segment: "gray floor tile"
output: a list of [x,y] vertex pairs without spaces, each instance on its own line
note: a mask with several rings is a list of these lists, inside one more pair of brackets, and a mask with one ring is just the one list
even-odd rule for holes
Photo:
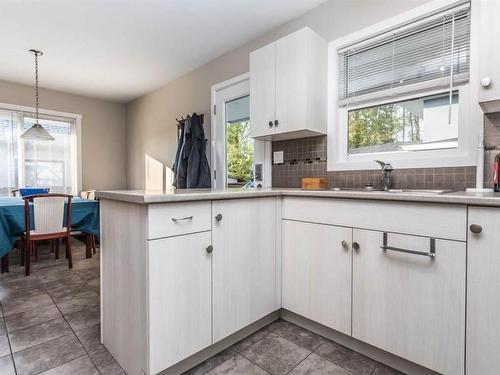
[[52,369],[42,373],[40,375],[95,375],[99,375],[99,372],[90,359],[89,356],[84,356]]
[[236,353],[236,355],[227,360],[220,365],[208,372],[206,375],[268,375],[268,373],[240,355]]
[[5,323],[4,318],[0,318],[0,335],[3,335],[7,333],[7,329]]
[[313,353],[303,361],[288,374],[292,375],[352,375],[352,373],[341,367]]
[[313,351],[328,340],[296,325],[291,323],[285,322],[285,324],[282,324],[279,328],[274,331],[274,333],[308,350]]
[[103,346],[100,350],[90,355],[92,361],[102,375],[125,375],[124,372],[116,361],[106,349]]
[[235,355],[236,353],[234,349],[231,347],[215,355],[203,362],[191,369],[185,372],[183,375],[202,375],[213,369]]
[[0,282],[0,301],[3,301],[7,299],[13,299],[19,297],[24,297],[45,292],[45,288],[43,283],[38,284],[27,288],[11,288],[4,285],[2,286]]
[[11,355],[8,355],[1,358],[0,359],[0,374],[5,375],[15,375],[15,372],[13,360]]
[[391,368],[379,363],[372,373],[371,375],[404,375],[404,373],[403,373]]
[[32,347],[57,338],[72,333],[71,329],[64,319],[62,317],[36,325],[25,328],[9,333],[9,336],[13,353]]
[[287,373],[295,367],[300,362],[310,354],[311,352],[273,333],[241,352],[242,355],[248,359],[273,375],[283,375]]
[[61,298],[68,295],[75,294],[79,293],[83,291],[84,280],[76,274],[70,274],[72,275],[61,280],[47,282],[44,286],[48,294],[52,296],[56,301]]
[[322,345],[314,352],[317,354],[326,359],[331,361],[340,366],[345,368],[355,374],[360,375],[369,375],[375,368],[378,363],[375,361],[358,353],[347,348],[332,342],[328,342]]
[[100,325],[98,324],[82,330],[75,331],[78,338],[85,349],[89,354],[93,353],[101,349],[102,345],[100,341]]
[[24,311],[20,313],[9,315],[5,318],[6,323],[8,332],[12,332],[16,330],[40,324],[50,320],[52,320],[62,316],[57,308],[54,304],[51,304]]
[[3,300],[2,302],[4,317],[15,313],[19,313],[33,308],[37,308],[53,304],[51,297],[46,293],[40,293],[32,295],[26,296],[21,296],[16,298]]
[[37,374],[59,366],[79,357],[86,355],[86,353],[74,334],[71,334],[19,352],[14,353],[14,359],[16,366],[18,375],[26,375]]
[[78,311],[68,314],[64,314],[66,319],[74,331],[85,329],[100,323],[100,309],[98,305],[96,306],[83,307],[83,310]]
[[247,348],[266,337],[273,332],[268,328],[270,327],[266,326],[253,334],[245,338],[232,346],[232,347],[236,352],[240,352]]
[[289,324],[288,322],[280,318],[276,320],[268,325],[267,328],[273,332],[278,329]]
[[70,314],[91,307],[99,306],[100,302],[100,298],[98,294],[94,291],[84,291],[77,294],[73,294],[69,295],[59,298],[54,298],[55,301],[58,307],[64,315]]
[[7,335],[3,335],[1,336],[0,337],[0,357],[3,357],[11,354],[8,337]]

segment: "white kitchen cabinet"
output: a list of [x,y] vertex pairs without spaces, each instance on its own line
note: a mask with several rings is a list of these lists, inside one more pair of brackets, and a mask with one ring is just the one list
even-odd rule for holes
[[204,348],[212,344],[211,295],[211,255],[206,249],[211,243],[211,232],[204,232],[150,241],[149,246],[149,323],[150,373],[155,374],[186,358]]
[[496,0],[480,0],[473,2],[473,5],[479,8],[477,20],[478,30],[479,54],[478,65],[479,63],[479,79],[482,80],[479,90],[479,100],[482,108],[485,113],[500,112],[500,48],[498,48],[498,43],[500,35],[500,23],[497,18],[500,13],[500,1]]
[[269,140],[291,139],[326,134],[327,130],[327,111],[326,107],[327,93],[327,42],[311,29],[306,27],[250,53],[250,102],[251,136],[258,139]]
[[283,308],[298,314],[348,335],[351,335],[351,273],[352,255],[351,251],[352,229],[343,227],[293,221],[283,220],[282,229],[283,263]]
[[466,368],[467,374],[473,375],[475,374],[488,375],[498,374],[498,356],[500,352],[500,246],[500,209],[485,207],[469,207],[469,222],[470,228],[468,241],[467,316],[467,335]]
[[213,251],[212,255],[213,267],[213,333],[214,343],[280,308],[277,292],[277,253],[276,249],[277,227],[277,205],[281,203],[276,197],[269,198],[243,199],[216,201],[212,201],[212,214],[213,218],[212,235]]
[[[465,242],[435,239],[435,257],[404,253],[380,248],[383,243],[383,232],[353,229],[353,307],[352,336],[360,340],[443,374],[464,374],[465,330],[466,249]],[[430,252],[430,238],[389,233],[387,239],[388,246],[425,252]],[[472,372],[471,374],[482,374],[482,372]]]

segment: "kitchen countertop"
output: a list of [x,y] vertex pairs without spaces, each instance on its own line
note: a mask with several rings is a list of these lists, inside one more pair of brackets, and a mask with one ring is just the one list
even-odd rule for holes
[[98,191],[97,196],[102,199],[108,199],[140,204],[147,204],[192,201],[230,199],[276,196],[316,197],[354,199],[400,201],[456,204],[500,207],[500,193],[488,193],[454,192],[438,194],[433,194],[418,192],[392,192],[348,190],[308,190],[284,188],[256,188],[254,189],[223,189],[219,190],[211,189],[182,189],[162,191],[130,190]]

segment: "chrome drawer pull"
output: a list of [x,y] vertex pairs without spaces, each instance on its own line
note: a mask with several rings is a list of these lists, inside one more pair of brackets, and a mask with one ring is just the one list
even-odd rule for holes
[[174,222],[184,221],[191,220],[193,219],[193,216],[187,216],[189,217],[176,218],[172,218],[170,219]]
[[427,256],[433,258],[436,256],[435,247],[435,240],[434,238],[430,238],[430,250],[429,252],[419,251],[388,246],[387,243],[387,239],[388,235],[386,231],[383,234],[383,245],[379,247],[385,251],[389,250],[393,251],[412,254],[417,255]]

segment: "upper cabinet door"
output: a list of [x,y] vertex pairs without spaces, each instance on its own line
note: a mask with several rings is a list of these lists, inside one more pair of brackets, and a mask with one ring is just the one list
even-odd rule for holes
[[287,220],[283,220],[282,224],[283,264],[283,291],[282,295],[284,308],[348,335],[351,335],[351,283],[352,255],[351,251],[352,229],[349,228]]
[[274,133],[275,109],[275,43],[272,43],[260,49],[250,53],[250,73],[251,77],[250,84],[250,127],[251,137],[257,137],[268,136]]
[[[459,375],[464,373],[465,329],[466,247],[465,242],[435,239],[435,258],[391,250],[382,251],[383,232],[353,229],[353,307],[352,336],[360,340],[443,374]],[[425,252],[430,252],[430,238],[388,233],[387,246]],[[482,372],[469,372],[469,374],[482,374]]]
[[467,281],[467,333],[466,370],[467,374],[474,374],[489,375],[498,374],[498,356],[500,352],[500,233],[500,212],[499,208],[475,207],[469,207],[469,214],[468,260]]
[[[327,112],[326,108],[327,94],[327,42],[312,30],[306,27],[295,32],[250,54],[251,116],[252,137],[265,140],[276,140],[298,138],[327,134]],[[272,58],[273,66],[268,65]],[[270,109],[272,104],[274,114]],[[266,119],[272,114],[272,119]]]
[[276,247],[277,227],[277,205],[279,201],[275,197],[269,198],[241,199],[213,201],[212,212],[214,217],[212,234],[213,246],[213,337],[216,342],[245,327],[281,307],[277,290],[278,267]]
[[479,95],[479,100],[484,111],[487,113],[500,111],[500,48],[498,48],[498,41],[500,34],[500,23],[498,19],[500,12],[500,1],[492,0],[481,0],[478,2],[479,10],[479,20],[478,25],[480,50],[479,67],[480,71],[479,79],[482,80]]

